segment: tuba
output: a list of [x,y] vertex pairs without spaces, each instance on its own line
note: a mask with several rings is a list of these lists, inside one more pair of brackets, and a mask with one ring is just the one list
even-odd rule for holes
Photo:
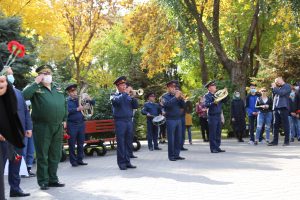
[[78,98],[79,104],[80,105],[85,109],[81,111],[81,112],[86,119],[90,119],[92,116],[94,111],[93,106],[90,102],[90,100],[91,100],[89,95],[85,92],[87,88],[87,84],[83,84],[82,88],[80,90]]
[[215,99],[214,102],[218,103],[219,102],[228,96],[228,92],[227,88],[223,88],[225,89],[219,90],[214,94]]

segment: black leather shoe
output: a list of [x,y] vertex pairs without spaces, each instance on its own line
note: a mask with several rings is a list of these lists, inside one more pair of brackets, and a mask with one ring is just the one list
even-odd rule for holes
[[137,167],[131,164],[126,166],[128,168],[137,168]]
[[168,159],[171,161],[178,161],[176,159],[172,158]]
[[119,167],[120,170],[127,170],[127,167]]
[[289,146],[291,144],[289,143],[284,143],[283,146]]
[[217,151],[222,152],[227,152],[224,150],[220,149]]
[[181,148],[181,151],[187,151],[189,149],[183,148]]
[[184,157],[180,157],[180,156],[174,159],[179,160],[185,160],[185,158]]
[[49,189],[48,184],[42,184],[41,186],[40,184],[40,189],[43,190],[48,190]]
[[78,167],[78,166],[77,162],[76,164],[72,164],[72,167]]
[[54,182],[56,183],[49,183],[48,186],[51,187],[64,187],[65,185],[65,184],[58,182]]
[[82,162],[78,162],[78,165],[88,165],[88,163]]
[[219,153],[219,151],[217,150],[211,150],[211,153]]
[[163,150],[161,148],[157,147],[158,148],[154,148],[154,150]]
[[277,146],[279,144],[272,142],[267,145],[269,146]]
[[36,174],[34,173],[30,170],[29,169],[28,173],[30,177],[36,177]]
[[149,148],[149,151],[153,151],[153,148]]
[[129,157],[131,158],[139,158],[137,156],[133,155],[131,156]]
[[25,193],[22,191],[10,191],[10,197],[23,197],[30,196],[30,193]]

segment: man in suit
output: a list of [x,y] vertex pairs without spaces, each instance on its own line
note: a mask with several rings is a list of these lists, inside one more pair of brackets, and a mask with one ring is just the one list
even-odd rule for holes
[[290,131],[288,115],[289,117],[289,98],[291,91],[291,87],[289,84],[285,83],[282,77],[279,77],[275,79],[275,82],[271,85],[273,96],[274,96],[273,101],[273,114],[274,118],[273,129],[273,135],[274,137],[272,142],[267,145],[270,146],[274,146],[278,145],[278,139],[280,124],[284,125],[283,126],[285,137],[283,146],[288,146],[289,144],[289,137]]

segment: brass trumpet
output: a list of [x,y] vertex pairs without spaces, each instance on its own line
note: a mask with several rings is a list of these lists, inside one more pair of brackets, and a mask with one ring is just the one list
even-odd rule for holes
[[131,90],[132,95],[135,96],[142,96],[144,94],[144,90],[143,89],[140,89],[136,90]]

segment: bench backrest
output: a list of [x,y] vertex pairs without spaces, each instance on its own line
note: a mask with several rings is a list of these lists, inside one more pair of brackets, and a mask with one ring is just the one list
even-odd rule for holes
[[85,132],[86,134],[91,133],[108,132],[114,132],[115,130],[115,124],[113,119],[108,119],[110,120],[98,120],[86,121],[85,124]]

